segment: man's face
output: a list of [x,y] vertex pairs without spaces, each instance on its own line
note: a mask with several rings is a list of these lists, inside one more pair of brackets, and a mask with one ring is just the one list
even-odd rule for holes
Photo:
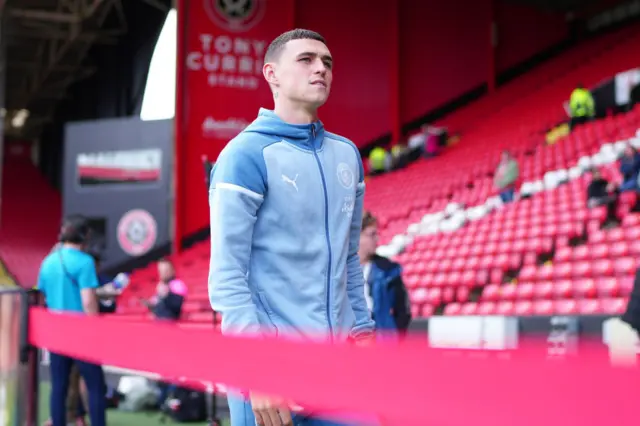
[[368,226],[361,231],[360,240],[360,252],[363,257],[369,257],[376,253],[375,252],[377,248],[378,242],[378,231],[377,226]]
[[165,281],[171,279],[173,276],[173,268],[171,264],[167,262],[159,262],[158,265],[158,272],[159,278],[161,281]]
[[265,66],[265,77],[274,86],[274,90],[281,96],[295,103],[306,105],[317,108],[323,105],[327,100],[330,92],[332,81],[332,71],[333,63],[331,55],[326,45],[320,41],[308,39],[291,40],[286,44],[278,59],[273,65],[272,72]]

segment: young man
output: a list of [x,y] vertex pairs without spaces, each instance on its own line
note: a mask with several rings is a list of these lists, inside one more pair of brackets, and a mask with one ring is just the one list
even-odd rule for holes
[[142,303],[149,308],[157,319],[166,320],[179,320],[182,312],[182,306],[187,294],[187,288],[185,283],[181,280],[177,279],[173,263],[168,259],[164,258],[157,261],[157,266],[159,281],[156,287],[156,294],[148,301],[143,300]]
[[[358,251],[364,192],[363,166],[358,150],[349,140],[326,131],[318,118],[318,108],[327,101],[332,84],[333,59],[322,36],[312,31],[298,29],[281,34],[271,43],[266,52],[263,73],[273,93],[275,107],[273,111],[261,109],[258,118],[224,148],[212,171],[210,190],[211,253],[209,292],[212,308],[222,314],[222,331],[227,334],[266,335],[306,339],[352,340],[361,344],[373,339],[374,325],[364,298],[364,286]],[[255,394],[229,400],[232,425],[256,424],[269,426],[293,424],[287,405]],[[331,423],[307,418],[302,425],[327,425]]]
[[[38,289],[43,293],[47,307],[50,311],[90,315],[97,315],[99,309],[95,290],[99,286],[93,257],[84,251],[89,239],[90,229],[86,220],[80,216],[66,218],[62,226],[59,237],[60,245],[45,258],[41,266],[38,279]],[[106,426],[106,408],[104,375],[100,366],[51,352],[50,357],[51,392],[50,407],[52,426],[65,426],[67,422],[66,407],[67,394],[72,366],[76,365],[86,385],[89,395],[89,405],[90,421],[92,426]]]
[[410,304],[407,292],[401,276],[401,266],[393,261],[377,255],[376,251],[378,243],[377,220],[371,213],[365,212],[363,216],[362,227],[360,238],[359,256],[363,266],[365,281],[365,296],[376,325],[376,329],[381,331],[379,335],[381,339],[388,339],[404,333],[408,328],[411,318]]

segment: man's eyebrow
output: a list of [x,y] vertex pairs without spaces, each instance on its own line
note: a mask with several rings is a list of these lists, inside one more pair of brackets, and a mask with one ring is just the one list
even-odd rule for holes
[[[299,58],[307,56],[311,56],[314,57],[318,56],[318,54],[314,52],[303,52],[297,55],[298,59]],[[324,60],[333,61],[333,59],[330,54],[326,54],[321,56],[321,58]]]

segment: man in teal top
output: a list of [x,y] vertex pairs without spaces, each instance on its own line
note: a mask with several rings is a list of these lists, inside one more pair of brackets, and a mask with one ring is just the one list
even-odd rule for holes
[[[99,309],[95,290],[99,285],[93,257],[84,251],[88,244],[90,236],[90,228],[86,219],[80,216],[66,218],[62,226],[59,237],[60,244],[45,258],[41,266],[38,281],[38,288],[44,295],[46,304],[49,310],[84,315],[98,315]],[[50,409],[52,426],[67,426],[66,401],[72,367],[76,365],[86,384],[89,395],[89,405],[90,421],[92,426],[106,426],[106,407],[104,375],[101,366],[72,358],[62,354],[50,352],[50,366],[51,386]]]

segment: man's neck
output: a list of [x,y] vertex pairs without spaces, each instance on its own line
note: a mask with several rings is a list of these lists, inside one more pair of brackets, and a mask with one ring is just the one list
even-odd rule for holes
[[310,124],[318,120],[318,114],[317,109],[310,110],[310,109],[301,107],[284,100],[280,100],[275,103],[274,112],[278,117],[287,123],[299,125],[302,124]]
[[362,255],[360,255],[360,261],[362,265],[364,265],[372,261],[373,255],[368,256]]
[[64,243],[62,243],[62,248],[69,248],[81,251],[82,250],[82,246],[79,244],[78,244],[66,242]]

